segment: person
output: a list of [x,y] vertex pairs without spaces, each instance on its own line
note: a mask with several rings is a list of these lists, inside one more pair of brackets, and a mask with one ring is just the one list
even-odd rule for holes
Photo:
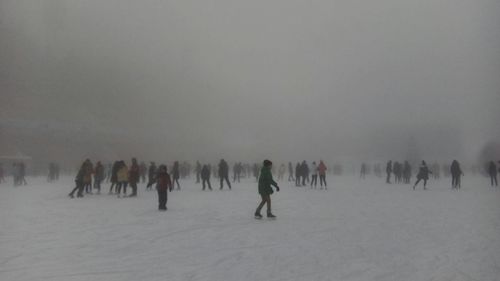
[[166,211],[167,209],[166,205],[167,201],[167,191],[172,191],[173,187],[172,188],[172,183],[170,177],[170,175],[168,174],[166,165],[160,165],[158,170],[157,177],[157,184],[156,188],[157,188],[159,207],[158,207],[160,211]]
[[306,182],[309,183],[309,179],[310,171],[309,167],[306,161],[304,160],[302,163],[301,168],[302,182],[302,186],[306,187]]
[[91,161],[89,160],[91,159],[86,159],[85,163],[83,164],[85,165],[84,172],[84,183],[85,193],[90,194],[92,194],[92,180],[93,166]]
[[119,164],[119,167],[117,171],[117,181],[118,183],[116,188],[116,192],[119,198],[122,189],[123,187],[123,193],[126,197],[126,191],[128,183],[128,168],[123,160],[121,160]]
[[402,179],[402,168],[401,164],[397,161],[395,161],[393,165],[393,169],[392,169],[394,176],[394,182],[396,183],[400,183]]
[[75,178],[75,182],[76,186],[74,188],[68,195],[70,198],[74,198],[74,194],[77,190],[77,197],[79,198],[83,197],[84,185],[84,179],[86,167],[85,161],[80,168]]
[[490,177],[491,185],[492,186],[498,186],[497,178],[497,174],[498,172],[497,167],[494,161],[490,161],[488,169],[488,173]]
[[144,183],[145,183],[146,179],[146,176],[148,168],[147,167],[145,163],[143,162],[145,161],[141,161],[140,166],[140,172],[141,182]]
[[323,183],[324,185],[325,190],[327,190],[326,176],[326,172],[327,168],[326,166],[322,160],[320,160],[320,162],[318,166],[318,172],[320,180],[320,189],[323,189]]
[[150,165],[148,169],[148,183],[146,187],[146,190],[150,190],[152,189],[152,185],[157,182],[156,178],[157,172],[157,168],[155,162],[150,162]]
[[26,176],[26,164],[25,166],[24,162],[20,162],[19,164],[19,168],[20,184],[22,184],[27,185]]
[[253,175],[256,181],[257,182],[258,182],[259,172],[259,168],[257,163],[254,163],[252,170],[253,170]]
[[392,162],[391,160],[387,163],[386,168],[386,172],[387,176],[386,181],[387,184],[391,184],[390,179],[390,178],[392,171]]
[[410,182],[411,175],[412,173],[411,166],[408,161],[406,161],[404,162],[403,171],[403,180],[405,184],[409,184]]
[[413,187],[414,191],[418,183],[422,180],[424,181],[424,190],[426,190],[426,185],[427,181],[429,178],[429,174],[433,174],[432,173],[427,166],[426,162],[424,161],[422,161],[420,168],[419,166],[419,171],[417,175],[417,180],[414,185]]
[[288,179],[289,183],[291,180],[292,182],[295,181],[294,176],[294,172],[293,165],[290,161],[288,164],[288,171],[289,175]]
[[279,168],[278,173],[278,181],[279,181],[283,180],[286,169],[286,168],[285,164],[282,163]]
[[202,167],[199,161],[197,161],[196,164],[195,168],[196,176],[196,183],[200,183],[200,178]]
[[453,160],[451,166],[450,165],[450,170],[452,177],[452,189],[460,189],[461,185],[461,180],[460,178],[463,174],[462,170],[461,170],[459,162],[457,160]]
[[230,190],[231,190],[231,185],[228,176],[229,170],[227,162],[223,159],[221,159],[219,165],[219,172],[220,186],[220,190],[224,189],[223,188],[223,184],[224,180],[225,180]]
[[4,164],[0,163],[0,183],[5,182],[4,173],[3,165]]
[[179,162],[177,161],[175,161],[172,168],[173,184],[174,187],[177,182],[177,190],[181,190],[179,189],[181,188],[179,182],[180,175],[180,171]]
[[118,186],[117,175],[118,169],[120,168],[120,164],[119,161],[114,161],[114,162],[111,169],[110,176],[111,185],[109,190],[109,194],[111,194],[113,193],[113,189],[114,187],[116,192]]
[[318,172],[318,168],[315,161],[312,162],[311,179],[311,188],[317,189],[316,188],[317,184]]
[[277,218],[273,213],[272,215],[271,206],[271,200],[270,196],[273,192],[271,185],[275,187],[277,192],[279,192],[279,187],[273,179],[271,171],[272,163],[271,161],[266,159],[263,163],[263,167],[261,168],[260,175],[258,183],[258,191],[261,197],[261,201],[256,210],[254,216],[258,219],[262,218],[262,215],[259,213],[264,205],[267,204],[267,218]]
[[132,190],[132,193],[128,196],[133,197],[137,196],[137,185],[140,180],[140,168],[137,162],[136,158],[132,158],[132,164],[128,172],[128,182]]
[[367,167],[365,163],[363,162],[361,165],[360,174],[360,178],[365,179]]
[[97,189],[97,193],[100,194],[101,188],[101,182],[103,181],[104,177],[104,167],[99,160],[96,164],[95,168],[94,183],[94,189]]
[[300,179],[302,175],[301,170],[301,166],[299,162],[297,162],[295,169],[295,176],[296,184],[294,184],[298,187],[302,186],[301,185],[301,179]]
[[210,182],[211,170],[209,165],[203,165],[203,166],[200,172],[201,177],[202,181],[202,190],[204,191],[206,186],[204,185],[206,184],[208,185],[208,189],[211,190],[212,190],[211,184]]

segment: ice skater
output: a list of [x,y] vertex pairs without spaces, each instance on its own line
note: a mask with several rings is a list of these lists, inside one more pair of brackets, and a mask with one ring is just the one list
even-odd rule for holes
[[323,161],[321,159],[320,162],[318,166],[318,171],[320,182],[320,189],[323,189],[323,183],[324,185],[324,189],[327,190],[326,173],[327,168]]
[[202,166],[200,174],[201,174],[202,186],[202,190],[204,191],[207,185],[209,190],[211,191],[212,189],[210,181],[211,171],[210,165],[204,165]]
[[414,185],[413,188],[414,191],[418,183],[422,180],[424,181],[424,184],[423,189],[426,190],[426,187],[427,181],[429,178],[429,174],[433,174],[432,173],[428,168],[425,161],[422,161],[420,168],[419,166],[419,171],[417,175],[417,180]]
[[75,185],[74,189],[67,195],[71,198],[74,198],[74,193],[77,192],[77,196],[78,198],[83,197],[84,185],[85,166],[85,162],[80,168],[75,179]]
[[257,208],[255,212],[255,218],[260,219],[263,217],[260,213],[261,210],[264,205],[267,204],[267,218],[276,218],[276,216],[272,214],[271,209],[271,199],[270,195],[274,192],[271,186],[275,187],[277,192],[279,192],[279,188],[277,184],[273,179],[271,171],[272,163],[270,160],[264,160],[262,170],[261,168],[260,175],[258,185],[258,191],[261,197],[261,201]]
[[140,180],[140,168],[136,159],[137,158],[132,158],[132,164],[129,170],[128,179],[129,184],[132,190],[132,192],[129,196],[129,197],[133,197],[137,196],[137,185]]
[[387,184],[391,184],[390,179],[392,171],[392,162],[391,160],[387,163],[386,168],[386,175],[387,173],[386,182]]
[[97,193],[100,194],[101,188],[101,183],[104,179],[104,167],[99,160],[96,164],[95,168],[94,179],[94,189],[97,189]]
[[219,165],[219,169],[218,174],[219,172],[220,186],[220,190],[224,189],[223,188],[223,183],[225,180],[228,186],[229,190],[231,190],[231,184],[229,178],[229,168],[227,162],[223,159],[221,159]]
[[157,188],[159,207],[157,208],[161,211],[166,211],[167,209],[166,205],[167,201],[167,191],[171,192],[173,188],[170,176],[167,171],[167,167],[164,165],[160,165],[159,170],[157,176],[157,184],[156,188]]
[[151,162],[149,167],[148,170],[148,183],[146,187],[146,190],[151,190],[153,185],[154,184],[156,183],[157,169],[155,162]]
[[126,191],[128,183],[128,168],[123,160],[119,162],[119,167],[117,171],[117,183],[116,192],[119,198],[122,189],[123,187],[123,195],[126,196]]
[[318,168],[315,161],[312,162],[311,179],[311,188],[317,189],[316,188],[317,184],[318,172]]
[[454,159],[450,167],[450,171],[452,176],[452,189],[460,189],[461,185],[461,176],[463,176],[464,175],[460,167],[460,165],[458,161]]
[[494,161],[490,161],[488,169],[488,173],[490,177],[491,185],[496,187],[498,186],[497,177],[498,172],[496,164],[495,165]]
[[177,161],[175,161],[172,168],[173,185],[174,187],[177,182],[177,190],[180,190],[181,188],[179,182],[180,175],[180,171],[179,162]]
[[291,182],[295,181],[294,176],[294,172],[293,165],[290,161],[288,164],[288,172],[289,174],[288,181]]

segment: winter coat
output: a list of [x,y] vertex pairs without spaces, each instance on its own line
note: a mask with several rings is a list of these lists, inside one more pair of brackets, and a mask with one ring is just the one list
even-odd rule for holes
[[101,181],[104,177],[104,166],[100,165],[102,164],[97,164],[95,168],[95,179],[99,181]]
[[451,164],[450,171],[453,176],[458,176],[462,174],[462,172],[460,166],[458,162],[455,161]]
[[84,178],[84,183],[89,184],[92,182],[92,178],[93,168],[92,164],[90,162],[86,164],[85,163]]
[[204,179],[210,179],[211,172],[209,166],[205,165],[201,170],[201,178]]
[[84,181],[85,169],[84,167],[81,167],[78,172],[76,177],[75,178],[75,182],[78,184],[83,184]]
[[273,193],[273,190],[271,186],[275,186],[276,187],[278,186],[276,182],[274,181],[272,176],[271,169],[268,167],[262,167],[260,174],[258,185],[258,188],[259,194],[264,195],[269,195]]
[[318,168],[316,164],[314,162],[312,165],[311,174],[313,175],[317,175],[318,173]]
[[430,172],[427,166],[423,165],[422,164],[419,168],[419,171],[417,175],[417,179],[421,179],[428,180],[429,178],[429,173],[433,173],[431,172]]
[[128,180],[128,169],[126,165],[124,165],[118,169],[117,174],[117,182],[127,182]]
[[491,162],[489,166],[489,174],[495,176],[497,175],[497,168],[495,163],[493,162]]
[[327,168],[325,164],[322,162],[321,161],[318,167],[319,176],[320,175],[325,175],[326,173]]
[[222,160],[219,164],[219,177],[227,177],[228,175],[228,168],[229,170],[227,162],[223,161]]
[[138,165],[136,164],[132,164],[129,171],[128,179],[130,183],[136,183],[139,181],[140,177],[140,169]]
[[164,172],[160,172],[157,176],[157,190],[162,191],[167,191],[172,189],[172,186],[170,176],[168,173]]

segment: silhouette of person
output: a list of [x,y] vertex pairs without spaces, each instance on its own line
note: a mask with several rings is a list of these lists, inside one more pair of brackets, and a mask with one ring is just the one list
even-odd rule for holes
[[488,169],[488,173],[490,177],[491,182],[491,186],[498,186],[497,178],[497,174],[498,172],[497,167],[494,161],[490,161]]
[[225,180],[227,184],[230,190],[231,190],[231,184],[229,180],[228,173],[229,175],[229,170],[227,162],[223,159],[221,159],[219,163],[219,172],[220,186],[220,190],[224,189],[223,188],[223,183]]
[[452,189],[460,189],[461,185],[461,177],[463,174],[462,170],[461,170],[459,162],[457,160],[453,160],[451,165],[450,167],[450,171],[452,178]]
[[425,161],[422,161],[420,168],[419,166],[419,171],[417,175],[417,180],[414,185],[413,187],[414,191],[418,183],[422,180],[424,181],[424,191],[426,188],[427,181],[429,178],[429,174],[433,174],[432,173],[428,168]]

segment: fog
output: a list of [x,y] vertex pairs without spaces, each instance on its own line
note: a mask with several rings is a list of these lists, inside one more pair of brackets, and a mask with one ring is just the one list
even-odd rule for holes
[[218,159],[257,161],[267,157],[281,161],[322,158],[328,161],[404,159],[412,142],[421,158],[447,161],[454,158],[473,162],[485,142],[500,140],[500,2],[495,0],[347,1],[295,1],[291,0],[255,1],[126,1],[122,0],[90,1],[37,1],[1,0],[0,7],[0,124],[3,154],[46,152],[54,159],[72,153],[79,157],[97,157],[109,160],[134,156],[150,159],[180,159],[210,161]]

